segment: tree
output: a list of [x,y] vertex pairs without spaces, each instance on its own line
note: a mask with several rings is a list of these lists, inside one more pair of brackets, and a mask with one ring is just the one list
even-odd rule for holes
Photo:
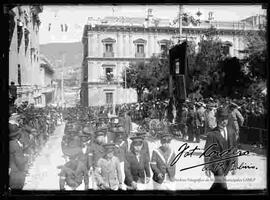
[[195,92],[199,89],[204,96],[208,96],[212,95],[219,89],[214,87],[219,80],[221,75],[221,71],[218,66],[221,60],[223,60],[225,56],[223,52],[223,45],[222,41],[218,38],[218,31],[213,27],[211,27],[203,34],[199,43],[199,48],[197,54],[193,56],[194,62],[191,72],[190,72],[193,77],[193,83],[189,89],[190,92]]
[[249,71],[249,75],[253,78],[258,79],[266,79],[267,75],[266,71],[267,59],[266,31],[265,27],[260,27],[262,28],[258,31],[251,31],[247,32],[244,38],[247,45],[247,46],[244,51],[246,52],[246,55],[244,59]]
[[[163,51],[159,56],[152,56],[149,62],[142,62],[132,63],[126,72],[127,87],[136,89],[138,96],[139,102],[143,101],[142,97],[143,93],[147,88],[148,92],[147,99],[164,100],[168,98],[169,94],[169,69],[168,56],[169,42]],[[125,71],[122,75],[124,82],[125,80]]]
[[127,81],[126,84],[127,88],[132,88],[136,89],[138,97],[138,101],[141,102],[142,98],[143,91],[148,88],[149,88],[149,84],[151,77],[151,70],[148,68],[146,66],[144,62],[138,62],[134,63],[131,63],[129,67],[126,70],[126,79],[125,76],[125,71],[123,71],[122,77],[124,81],[123,82],[123,86],[125,86],[125,80]]

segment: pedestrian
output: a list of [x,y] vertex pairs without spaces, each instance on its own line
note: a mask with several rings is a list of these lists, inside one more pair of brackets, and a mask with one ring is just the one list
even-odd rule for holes
[[9,161],[9,187],[12,189],[23,189],[25,181],[27,164],[28,161],[26,156],[24,155],[23,150],[23,146],[21,142],[19,140],[21,136],[21,131],[16,121],[10,120],[9,123],[9,150],[10,154]]
[[[62,170],[59,174],[59,184],[60,190],[88,190],[89,188],[89,179],[88,172],[84,156],[81,148],[77,147],[70,148],[69,161],[62,166],[57,167]],[[84,189],[83,187],[84,184]]]
[[214,104],[213,103],[209,103],[207,106],[207,108],[205,112],[205,129],[204,133],[206,134],[212,130],[217,126],[217,124],[215,116]]
[[210,189],[211,191],[218,192],[227,190],[226,177],[230,170],[232,170],[232,174],[235,174],[235,166],[236,168],[235,158],[227,159],[222,162],[216,162],[209,164],[206,163],[216,160],[224,159],[224,157],[217,155],[230,149],[233,153],[236,149],[237,151],[235,136],[234,138],[234,133],[232,127],[228,126],[228,120],[229,114],[226,109],[222,108],[218,108],[216,113],[217,127],[208,133],[207,132],[207,137],[205,145],[205,150],[211,147],[211,145],[215,145],[211,148],[211,152],[216,152],[216,153],[204,158],[206,164],[205,167],[205,172],[208,177],[210,177],[212,172],[215,180]]
[[187,140],[188,136],[188,128],[187,124],[188,114],[188,108],[186,104],[185,103],[182,105],[181,116],[179,126],[179,128],[182,134],[182,138],[185,140]]
[[[138,131],[135,133],[137,137],[141,137],[143,138],[142,143],[142,148],[141,150],[147,158],[149,160],[150,160],[150,156],[149,145],[146,139],[145,140],[146,136],[146,132],[144,131]],[[132,142],[129,149],[130,151],[132,148]]]
[[115,136],[113,143],[115,143],[115,150],[114,152],[116,157],[119,159],[122,176],[123,181],[125,178],[124,168],[124,164],[128,150],[128,142],[125,137],[125,132],[123,128],[121,127],[119,127],[115,132],[116,135]]
[[144,138],[141,136],[133,136],[135,137],[131,137],[132,142],[131,144],[131,148],[130,152],[127,153],[125,164],[125,179],[124,183],[128,186],[129,189],[140,190],[146,189],[145,188],[145,184],[148,184],[150,180],[150,175],[149,158],[143,150],[143,144]]
[[[106,130],[102,129],[97,129],[99,130],[96,130],[94,139],[90,143],[87,147],[86,151],[87,163],[87,168],[90,174],[92,174],[94,171],[97,165],[97,161],[102,157],[105,155],[105,150],[103,145],[105,144],[105,140]],[[95,181],[92,175],[92,188],[95,189],[96,187]]]
[[132,129],[132,123],[130,115],[129,117],[129,113],[130,112],[126,111],[124,112],[124,116],[121,118],[120,123],[124,128],[125,129],[125,133],[126,137],[129,137],[130,136],[130,132]]
[[230,126],[234,129],[235,133],[235,135],[237,143],[238,143],[239,139],[240,126],[243,126],[244,122],[244,119],[242,115],[238,109],[239,106],[236,103],[232,102],[231,103],[228,107],[229,115],[228,125]]
[[175,165],[171,166],[171,164],[174,158],[175,158],[175,154],[173,150],[172,150],[170,146],[171,138],[172,140],[171,135],[167,133],[163,133],[161,136],[161,146],[154,150],[153,149],[150,165],[153,172],[153,188],[156,190],[175,190],[175,169],[176,169]]
[[86,153],[87,146],[89,145],[91,141],[94,137],[94,130],[92,126],[85,126],[82,130],[81,134],[80,135],[82,141],[83,149],[83,153]]
[[188,129],[188,140],[189,142],[193,142],[194,140],[194,135],[197,136],[196,133],[196,111],[195,106],[193,102],[191,102],[187,105],[189,106],[188,111],[187,123]]
[[115,156],[114,155],[114,149],[115,145],[114,143],[110,143],[108,144],[104,144],[103,146],[105,150],[105,152],[104,156],[98,159],[97,164],[94,171],[95,178],[98,188],[98,189],[105,190],[116,190],[121,189],[123,188],[123,184],[121,171],[119,159]]
[[11,105],[14,105],[14,103],[17,98],[17,87],[16,87],[14,82],[12,81],[11,80],[11,85],[9,87],[9,92],[11,99]]

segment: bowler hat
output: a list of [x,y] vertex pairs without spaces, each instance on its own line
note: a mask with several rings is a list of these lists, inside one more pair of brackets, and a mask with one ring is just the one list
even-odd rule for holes
[[19,135],[20,133],[20,129],[18,125],[14,123],[9,123],[9,137],[12,138],[13,138]]
[[226,109],[222,107],[218,108],[215,115],[217,119],[228,119],[229,114],[227,110],[228,109]]

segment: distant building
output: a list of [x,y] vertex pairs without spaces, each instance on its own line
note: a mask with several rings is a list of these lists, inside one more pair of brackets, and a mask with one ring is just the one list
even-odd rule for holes
[[57,88],[59,92],[59,88],[60,89],[58,84],[55,80],[54,75],[54,70],[52,67],[52,65],[46,57],[42,55],[40,55],[40,70],[42,74],[42,79],[41,77],[42,83],[42,94],[43,102],[47,105],[50,103],[55,103],[57,96]]
[[[154,18],[150,11],[146,18],[110,17],[106,17],[102,19],[97,19],[89,18],[87,24],[85,25],[82,39],[83,47],[82,80],[81,78],[81,103],[86,106],[90,106],[133,102],[137,100],[136,92],[132,89],[125,89],[119,84],[123,82],[121,75],[124,71],[132,62],[143,61],[148,61],[154,55],[158,57],[168,43],[177,44],[179,37],[179,29],[177,19],[173,21],[165,19]],[[183,19],[182,24],[182,36],[180,40],[188,39],[194,41],[197,45],[200,41],[200,37],[206,30],[212,26],[217,28],[220,39],[224,42],[224,46],[227,51],[227,54],[241,58],[244,56],[241,52],[245,47],[244,33],[247,31],[258,31],[260,22],[251,24],[247,21],[233,22],[232,21],[224,22],[215,21],[210,16],[208,21],[199,21],[191,17],[187,17],[187,19]]]
[[9,82],[14,81],[18,89],[18,95],[17,104],[23,101],[27,101],[31,103],[39,104],[46,103],[42,101],[42,87],[43,83],[42,74],[42,68],[40,67],[39,50],[39,28],[40,24],[39,15],[43,10],[43,6],[37,6],[28,5],[24,6],[17,6],[9,10],[10,21],[9,44]]

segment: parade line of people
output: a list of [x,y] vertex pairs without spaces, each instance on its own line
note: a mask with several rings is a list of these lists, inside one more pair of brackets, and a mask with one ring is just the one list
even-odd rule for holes
[[[35,108],[32,104],[28,105],[27,102],[19,107],[13,107],[10,112],[9,126],[10,136],[10,163],[9,172],[11,189],[22,189],[23,187],[28,167],[55,129],[55,127],[63,122],[65,123],[64,135],[61,143],[61,147],[65,160],[65,164],[57,167],[60,171],[59,176],[59,186],[60,190],[86,190],[90,189],[99,190],[144,190],[146,185],[152,179],[152,190],[175,190],[175,181],[176,165],[170,165],[176,154],[170,145],[173,136],[168,128],[164,127],[159,133],[155,139],[160,140],[160,146],[149,153],[148,137],[149,133],[142,128],[132,132],[132,124],[131,111],[127,109],[126,105],[119,107],[115,116],[107,110],[99,107],[74,107],[62,109],[53,107]],[[198,143],[200,135],[195,131],[207,132],[205,149],[213,143],[217,143],[216,151],[223,151],[230,148],[238,149],[239,127],[245,122],[235,103],[231,102],[226,106],[220,106],[216,108],[214,104],[210,103],[207,106],[207,111],[208,115],[201,115],[209,118],[207,126],[198,126],[191,116],[195,117],[194,113],[187,115],[186,121],[187,127],[183,126],[180,131],[183,135],[187,134],[191,137],[188,141],[193,142],[194,136]],[[211,164],[205,172],[208,177],[212,172],[216,180],[211,188],[215,190],[220,189],[228,189],[224,178],[232,167],[232,163],[236,164],[235,159],[229,159],[223,162],[226,167],[218,169]],[[195,104],[188,101],[183,105],[183,111],[187,108],[191,109],[206,107],[203,103],[199,102]],[[205,162],[215,159],[210,157]]]

